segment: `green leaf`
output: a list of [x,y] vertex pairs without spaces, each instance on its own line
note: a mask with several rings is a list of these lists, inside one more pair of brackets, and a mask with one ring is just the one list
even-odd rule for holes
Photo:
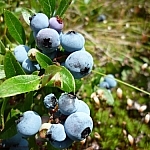
[[59,66],[53,65],[48,66],[45,70],[45,72],[42,78],[42,86],[48,85],[47,84],[57,72],[61,71],[62,68]]
[[[31,109],[31,106],[33,102],[33,91],[32,91],[28,93],[27,94],[25,100],[23,101],[23,105],[21,102],[20,105],[19,104],[20,107],[19,108],[21,112],[24,112]],[[23,106],[20,106],[21,105]]]
[[65,12],[69,6],[71,4],[72,0],[61,0],[61,1],[58,8],[56,12],[56,15],[59,15],[61,17]]
[[48,66],[53,64],[52,60],[47,56],[40,52],[36,52],[36,59],[38,63],[39,63],[42,68],[46,69]]
[[62,66],[61,67],[62,69],[53,76],[50,81],[48,85],[48,86],[57,87],[66,92],[75,92],[75,82],[74,78],[70,72],[69,70]]
[[39,0],[40,3],[43,9],[43,11],[48,17],[52,17],[54,13],[55,9],[55,4],[56,6],[55,1],[57,0]]
[[2,65],[0,65],[0,79],[2,79],[6,77],[5,75],[4,66]]
[[15,116],[10,119],[5,123],[5,126],[4,131],[3,129],[1,133],[0,131],[0,138],[3,139],[7,139],[15,135],[17,132],[15,120],[17,120],[17,117]]
[[103,91],[102,94],[101,99],[106,101],[107,104],[111,106],[115,105],[114,104],[114,99],[111,93],[111,92],[104,88],[99,88]]
[[0,8],[5,6],[6,5],[5,2],[1,1],[0,2]]
[[35,13],[33,10],[26,8],[24,8],[22,12],[22,15],[25,22],[29,25],[30,25],[30,22],[29,17],[33,16]]
[[35,40],[33,35],[33,31],[31,31],[30,34],[27,45],[31,47],[35,47]]
[[6,76],[6,78],[10,78],[17,75],[24,75],[25,73],[22,68],[18,61],[17,61],[15,57],[12,53],[11,51],[7,51],[4,58],[4,68]]
[[0,54],[5,55],[6,51],[5,47],[1,40],[0,41]]
[[4,126],[4,114],[7,103],[9,99],[10,98],[4,98],[3,101],[0,112],[1,116],[2,128],[3,130]]
[[40,85],[40,77],[36,75],[20,75],[13,77],[6,80],[0,85],[0,97],[6,97],[13,96],[19,94],[28,92],[32,91],[37,90],[41,87],[39,87]]
[[11,12],[7,10],[4,11],[4,16],[5,22],[8,28],[8,30],[11,35],[15,40],[21,44],[25,44],[26,40],[25,33],[24,29],[22,25],[15,15]]

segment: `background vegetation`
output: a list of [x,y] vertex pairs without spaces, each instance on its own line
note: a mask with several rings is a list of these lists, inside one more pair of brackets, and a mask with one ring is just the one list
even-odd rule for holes
[[[73,30],[80,32],[85,36],[86,40],[85,49],[91,53],[94,59],[94,65],[92,73],[83,79],[82,80],[82,84],[77,93],[78,97],[83,100],[89,105],[94,123],[94,127],[93,131],[85,143],[76,143],[69,149],[76,150],[80,149],[93,150],[123,150],[127,149],[142,150],[148,150],[150,146],[150,123],[145,121],[145,117],[150,111],[150,69],[149,64],[150,52],[150,2],[143,0],[121,0],[74,0],[69,7],[63,16],[64,24],[65,24],[64,31]],[[22,1],[16,0],[0,0],[0,39],[3,43],[7,51],[8,49],[12,50],[18,44],[11,36],[7,29],[4,19],[4,8],[14,13],[23,25],[28,43],[30,38],[30,28],[23,18],[23,12],[29,8],[34,12],[38,12],[42,11],[40,4],[35,0],[26,0]],[[113,88],[111,92],[114,100],[114,105],[112,106],[105,102],[101,96],[98,85],[102,77],[107,74],[113,74],[118,82],[117,87]],[[42,115],[46,112],[43,106],[41,109],[42,102],[35,97],[33,105],[33,110],[37,110]],[[5,114],[8,114],[7,109],[14,108],[20,101],[22,94],[15,99],[10,98],[8,102],[9,106],[6,107]],[[32,149],[37,149],[32,138],[30,140],[30,145]],[[105,15],[106,19],[100,22],[97,18],[101,15]],[[0,54],[0,67],[2,68],[4,56]],[[3,69],[1,69],[0,75],[1,83],[3,82],[3,75],[4,77]],[[38,145],[39,149],[46,149],[45,145]],[[16,109],[11,109],[11,113],[17,114]],[[44,94],[49,93],[48,89],[45,89]],[[43,91],[39,91],[38,96],[43,93]],[[97,98],[92,97],[94,92]],[[1,106],[3,101],[1,98]],[[121,93],[117,91],[123,91]]]

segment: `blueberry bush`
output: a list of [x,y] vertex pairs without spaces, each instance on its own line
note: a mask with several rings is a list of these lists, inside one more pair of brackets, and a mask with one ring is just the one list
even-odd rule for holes
[[0,101],[0,149],[17,150],[55,150],[59,149],[78,150],[122,150],[126,149],[141,150],[148,150],[150,146],[150,106],[149,99],[150,93],[149,84],[150,70],[149,66],[150,12],[150,8],[147,1],[141,0],[136,0],[132,2],[115,0],[111,1],[100,0],[85,0],[81,1],[77,0],[30,0],[20,1],[0,0]]

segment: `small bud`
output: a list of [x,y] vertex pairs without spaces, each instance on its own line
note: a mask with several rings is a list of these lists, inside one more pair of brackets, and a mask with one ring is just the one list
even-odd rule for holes
[[144,105],[140,107],[138,111],[141,112],[145,111],[147,108],[147,107],[148,106]]
[[102,89],[98,89],[97,92],[98,96],[101,97],[102,97],[103,93],[103,90]]
[[127,132],[124,128],[123,130],[123,133],[126,137],[127,133]]
[[148,66],[148,64],[146,63],[144,63],[141,68],[143,69],[141,70],[145,70]]
[[93,98],[95,103],[99,106],[100,104],[99,98],[97,96]]
[[86,137],[84,140],[80,141],[81,145],[84,145],[86,141]]
[[117,94],[118,98],[120,98],[121,100],[123,92],[121,88],[118,88],[117,90]]
[[37,49],[33,48],[31,48],[28,52],[28,56],[31,61],[36,61],[36,57],[35,59],[36,53],[39,51]]
[[127,105],[130,107],[134,106],[133,105],[133,100],[129,99],[127,99]]
[[96,92],[94,92],[91,94],[91,98],[97,97],[96,96]]
[[96,139],[100,139],[101,137],[99,133],[97,131],[96,133],[95,131],[94,136]]
[[145,123],[149,123],[150,119],[150,114],[148,113],[145,117]]
[[128,140],[131,145],[135,144],[134,143],[134,139],[129,133],[128,136]]
[[51,123],[43,123],[40,128],[39,130],[39,134],[40,138],[46,138],[47,130],[51,127]]
[[141,105],[136,102],[134,102],[134,108],[138,110],[139,110],[141,106],[139,106]]

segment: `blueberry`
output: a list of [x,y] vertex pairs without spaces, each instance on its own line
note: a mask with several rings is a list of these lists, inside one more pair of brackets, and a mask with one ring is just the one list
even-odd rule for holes
[[16,59],[19,63],[21,63],[27,58],[27,54],[30,48],[28,46],[24,45],[19,45],[15,47],[14,51],[14,55]]
[[70,31],[66,33],[61,35],[60,37],[60,41],[61,45],[64,49],[64,50],[68,52],[72,52],[80,50],[84,47],[85,41],[85,39],[82,34],[79,33],[74,31]]
[[51,145],[56,148],[61,149],[65,149],[72,145],[72,143],[75,141],[72,140],[67,136],[65,140],[58,142],[60,141],[50,141]]
[[54,29],[60,33],[64,26],[64,24],[62,20],[59,16],[55,16],[57,17],[51,17],[49,20],[49,27],[53,29]]
[[77,100],[78,100],[76,96],[71,94],[65,93],[63,93],[59,98],[58,102],[58,106],[60,110],[61,113],[65,115],[69,115],[76,111],[77,109]]
[[46,108],[50,109],[54,109],[57,104],[58,104],[58,100],[57,99],[53,93],[49,94],[44,97],[44,104]]
[[110,85],[105,81],[103,81],[98,85],[102,88],[110,89]]
[[11,146],[9,150],[29,150],[29,144],[27,140],[23,138],[22,138],[20,142],[19,141],[19,145],[15,146]]
[[29,18],[30,22],[30,26],[33,32],[34,30],[35,34],[36,32],[40,31],[40,30],[48,27],[49,25],[49,20],[47,16],[43,13],[39,13],[35,14]]
[[18,145],[22,138],[22,135],[19,133],[18,133],[13,136],[9,138],[2,141],[2,145],[5,147],[15,146]]
[[37,70],[37,68],[35,67],[33,62],[27,57],[23,62],[22,65],[23,70],[27,73],[31,73]]
[[58,32],[56,30],[48,28],[44,28],[46,29],[42,29],[37,33],[36,40],[37,47],[41,50],[46,53],[50,53],[56,50],[60,44],[60,40]]
[[41,126],[42,122],[41,118],[36,112],[32,111],[27,111],[25,112],[24,112],[22,116],[16,121],[17,123],[17,131],[21,134],[22,134],[23,137],[26,137],[31,136],[37,133]]
[[73,74],[74,78],[79,79],[77,78],[81,78],[87,75],[91,72],[93,65],[93,59],[92,55],[88,52],[83,50],[84,51],[76,51],[70,54],[66,59],[65,63],[65,67]]
[[98,22],[102,22],[102,21],[106,20],[106,16],[102,14],[98,16],[97,20]]
[[35,61],[34,63],[33,61],[33,65],[36,69],[37,70],[41,70],[41,66]]
[[48,137],[50,141],[61,141],[65,140],[66,136],[65,130],[63,125],[59,123],[57,124],[52,124],[51,126],[47,131],[47,139]]
[[104,77],[104,81],[108,83],[110,88],[112,88],[116,86],[117,84],[117,83],[113,75],[111,74],[109,74]]
[[88,105],[82,100],[78,100],[77,103],[78,101],[77,106],[78,104],[76,112],[83,112],[88,114],[89,116],[90,114],[90,109]]
[[92,132],[93,126],[93,122],[91,117],[87,114],[83,112],[75,112],[68,116],[66,120],[64,125],[66,133],[68,136],[70,138],[75,141],[79,141],[83,140]]

